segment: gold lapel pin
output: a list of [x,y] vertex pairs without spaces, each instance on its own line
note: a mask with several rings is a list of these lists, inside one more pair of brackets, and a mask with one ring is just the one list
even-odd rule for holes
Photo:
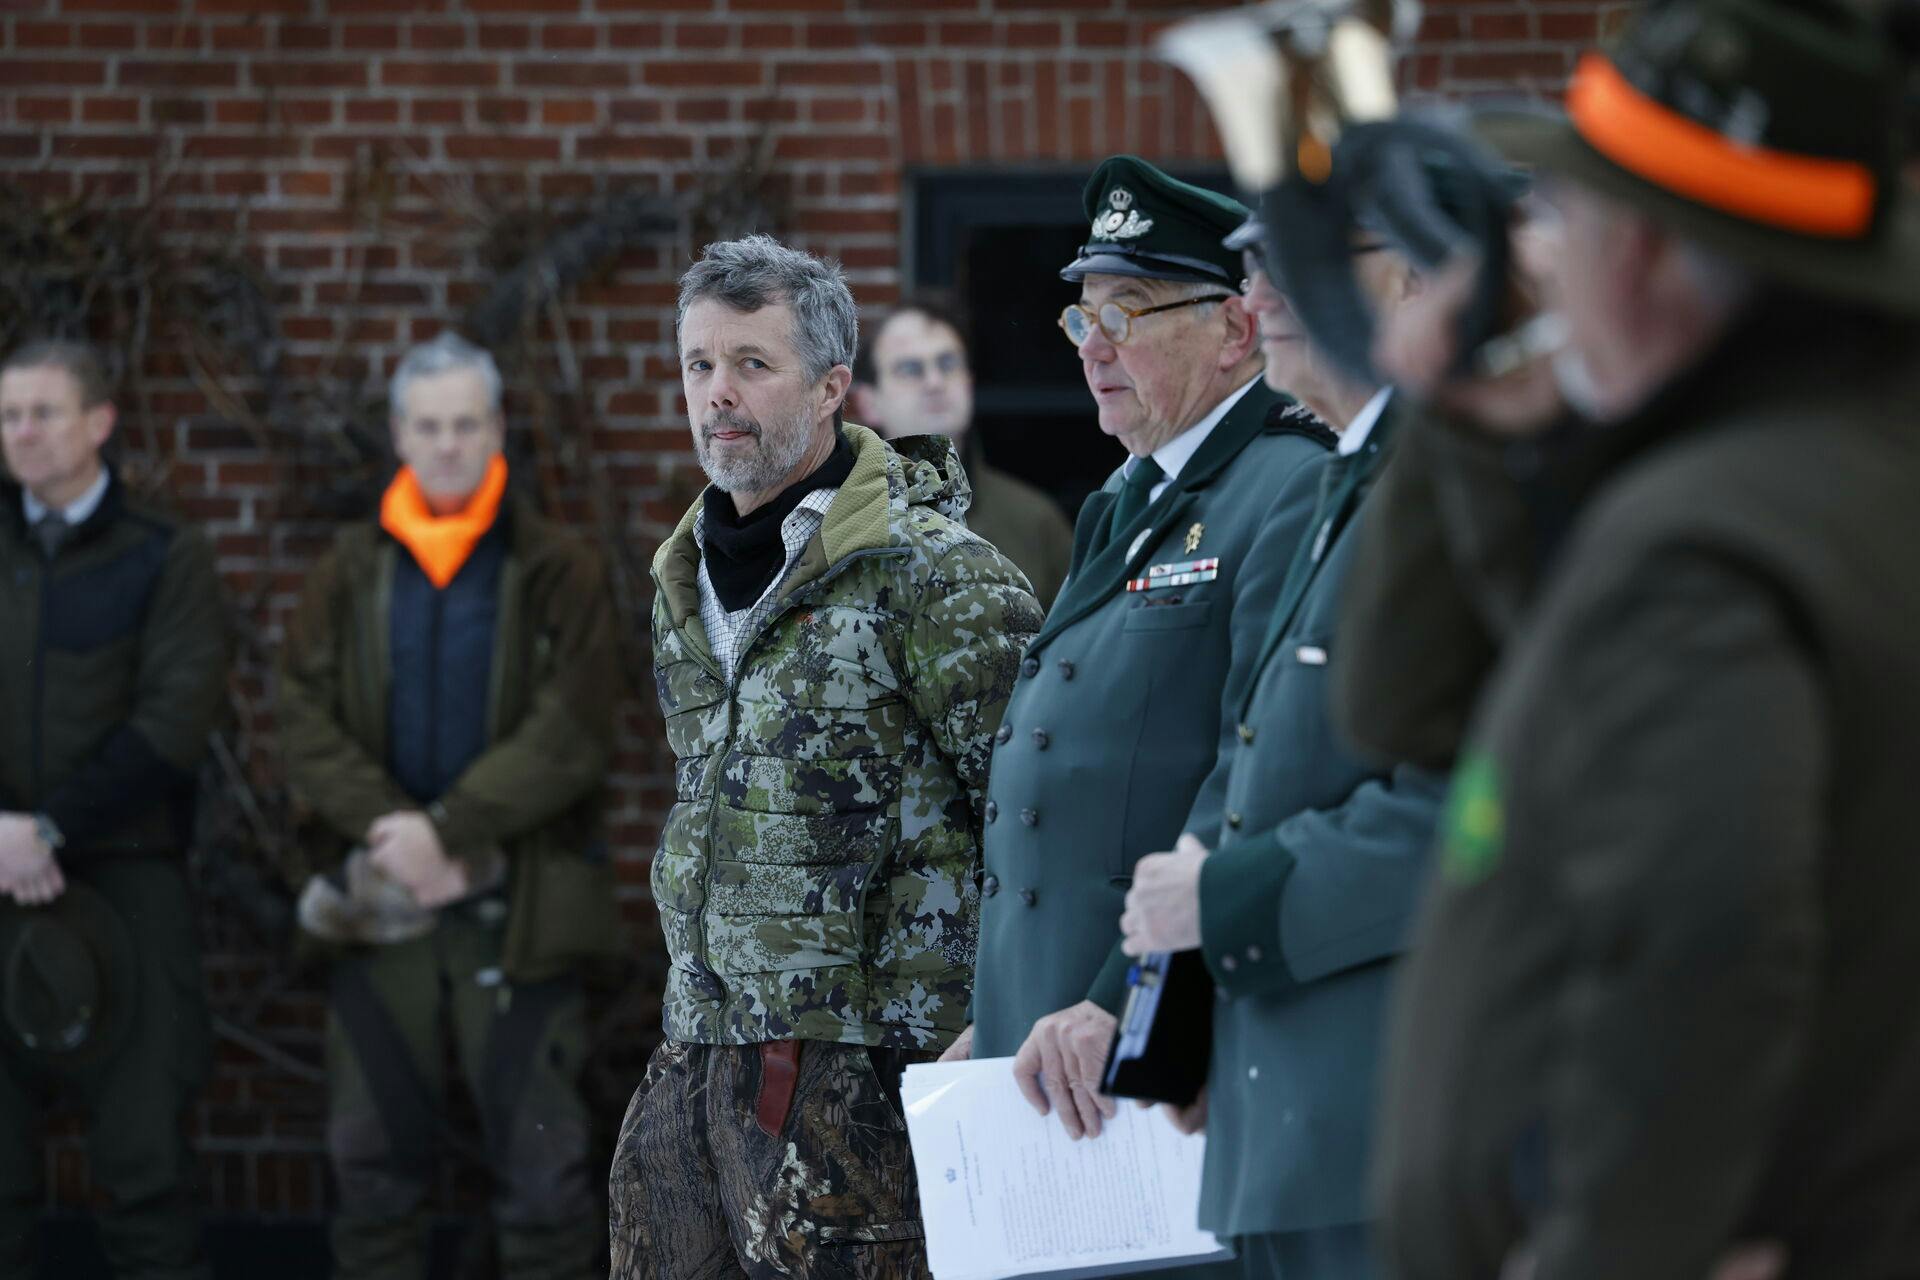
[[1191,554],[1196,551],[1204,535],[1204,524],[1196,522],[1191,526],[1186,535],[1184,545],[1184,549],[1187,554]]

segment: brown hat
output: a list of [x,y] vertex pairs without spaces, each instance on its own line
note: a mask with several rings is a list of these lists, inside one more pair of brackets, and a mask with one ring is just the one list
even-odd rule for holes
[[1804,291],[1910,314],[1920,314],[1920,203],[1900,179],[1904,69],[1885,30],[1844,4],[1779,0],[1653,0],[1638,11],[1613,48],[1583,57],[1567,94],[1565,112],[1489,112],[1477,122],[1482,136],[1514,161],[1565,176],[1624,201],[1731,259]]

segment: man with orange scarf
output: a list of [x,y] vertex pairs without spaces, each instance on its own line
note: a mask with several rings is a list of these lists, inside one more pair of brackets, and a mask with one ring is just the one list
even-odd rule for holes
[[328,1029],[329,1147],[341,1204],[332,1232],[337,1276],[361,1280],[414,1280],[425,1275],[425,1210],[442,1123],[446,1036],[476,1098],[487,1162],[497,1183],[493,1210],[502,1275],[512,1280],[572,1280],[589,1275],[604,1229],[588,1169],[588,1116],[576,1080],[587,1047],[580,969],[619,950],[614,888],[601,828],[619,677],[610,607],[597,554],[509,492],[499,373],[489,354],[449,332],[408,352],[392,378],[392,442],[402,464],[373,521],[345,528],[309,578],[282,651],[279,710],[292,794],[321,836],[301,922],[332,946]]

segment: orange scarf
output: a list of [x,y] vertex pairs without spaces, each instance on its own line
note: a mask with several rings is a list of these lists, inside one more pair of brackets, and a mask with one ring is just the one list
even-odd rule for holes
[[481,484],[461,511],[441,517],[432,514],[411,467],[402,467],[384,494],[381,505],[381,526],[408,550],[436,589],[445,589],[466,562],[476,545],[493,525],[507,484],[508,468],[503,456],[495,455]]

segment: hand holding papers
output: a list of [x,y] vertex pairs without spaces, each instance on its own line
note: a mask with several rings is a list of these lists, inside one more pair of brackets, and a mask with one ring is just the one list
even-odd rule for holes
[[1036,1115],[1013,1082],[1010,1058],[912,1065],[905,1073],[902,1096],[918,1176],[931,1268],[937,1280],[1000,1280],[1004,1277],[1106,1275],[1229,1256],[1227,1249],[1195,1224],[1205,1137],[1181,1136],[1161,1111],[1124,1106],[1098,1139],[1071,1141],[1056,1120]]

